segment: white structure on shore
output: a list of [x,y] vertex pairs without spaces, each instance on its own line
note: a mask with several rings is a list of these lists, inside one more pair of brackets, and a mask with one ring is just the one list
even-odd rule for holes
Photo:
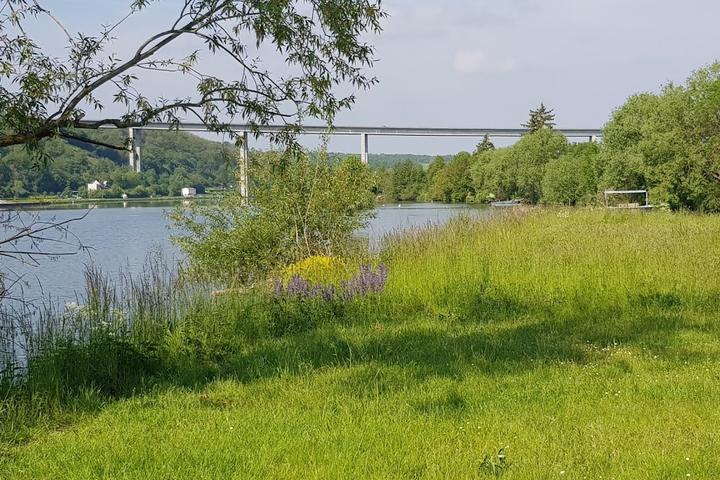
[[108,183],[107,181],[103,182],[97,181],[99,180],[95,180],[92,182],[87,184],[87,190],[90,191],[95,191],[102,190],[108,188]]
[[196,189],[192,187],[184,187],[186,188],[182,188],[181,193],[182,196],[187,198],[196,196]]

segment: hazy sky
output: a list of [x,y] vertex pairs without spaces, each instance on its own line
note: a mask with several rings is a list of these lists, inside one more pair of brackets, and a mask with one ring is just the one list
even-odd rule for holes
[[[337,124],[378,126],[517,127],[526,120],[528,109],[543,101],[555,110],[559,127],[588,128],[602,126],[616,107],[635,91],[655,91],[667,81],[681,82],[694,70],[720,58],[720,0],[460,0],[384,0],[384,7],[390,12],[383,34],[374,39],[378,61],[374,70],[381,83],[371,91],[360,93],[353,111],[340,114]],[[76,31],[92,31],[101,23],[109,23],[126,11],[130,0],[50,0],[44,3]],[[474,147],[475,140],[371,138],[371,152],[449,153]],[[146,34],[169,22],[178,5],[172,0],[164,0],[119,32],[118,51],[135,45]],[[182,91],[184,85],[151,80],[145,84],[152,93]],[[331,149],[350,151],[359,149],[359,140],[352,138],[333,141]],[[49,25],[39,28],[40,35],[56,45]],[[223,63],[218,61],[218,70],[223,72]]]

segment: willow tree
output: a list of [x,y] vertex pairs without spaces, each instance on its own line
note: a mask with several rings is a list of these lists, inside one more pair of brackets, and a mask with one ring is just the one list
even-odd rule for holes
[[[367,37],[380,32],[384,13],[379,0],[128,0],[127,13],[116,21],[87,32],[71,33],[61,16],[51,11],[43,0],[0,0],[0,148],[21,145],[37,158],[43,158],[43,140],[58,137],[124,150],[128,145],[112,145],[87,136],[82,129],[141,127],[151,122],[164,122],[175,128],[183,120],[201,121],[209,130],[237,138],[228,125],[236,121],[249,125],[250,131],[258,134],[262,125],[273,124],[283,127],[270,138],[286,147],[296,146],[295,136],[304,120],[311,118],[331,125],[336,113],[353,105],[354,92],[371,87],[377,80],[368,73],[374,62],[374,50]],[[67,224],[0,214],[0,265],[7,259],[34,264],[39,255],[67,255],[82,250],[82,243],[68,239]],[[168,98],[147,92],[147,76],[164,75],[164,83],[189,85],[179,98]],[[153,15],[153,4],[165,4],[175,15],[154,20],[157,30],[138,40],[136,21],[142,16]],[[64,45],[42,43],[39,38],[30,34],[45,26],[49,21],[64,40]],[[0,267],[0,299],[8,296],[13,279],[10,270]],[[113,51],[115,45],[132,46],[129,54],[121,55]],[[234,73],[225,76],[214,73],[221,64]],[[116,38],[122,29],[132,30],[133,38]],[[105,2],[95,1],[90,8],[105,8]]]
[[[126,58],[112,51],[113,44],[131,45],[134,39],[115,38],[117,33],[148,11],[149,7],[165,0],[128,0],[128,13],[116,22],[98,28],[95,32],[71,34],[61,18],[49,10],[41,0],[6,0],[0,3],[0,148],[20,144],[37,153],[44,139],[58,136],[97,144],[76,129],[139,127],[157,120],[175,126],[184,119],[202,122],[211,131],[233,135],[227,124],[240,120],[257,133],[260,126],[273,123],[284,126],[272,139],[290,145],[304,118],[312,118],[331,123],[337,112],[352,105],[355,91],[371,87],[377,80],[367,73],[374,61],[373,47],[365,39],[365,33],[379,33],[384,15],[380,0],[183,0],[172,3],[176,15],[157,22],[162,27],[137,42]],[[176,99],[150,95],[143,87],[143,77],[153,74],[168,75],[167,83],[182,78],[190,79],[195,86]],[[40,41],[28,34],[41,17],[47,17],[65,39],[64,55],[52,56]],[[212,73],[208,63],[233,66],[234,75],[226,77]],[[114,103],[121,114],[105,117],[100,114]],[[266,67],[268,56],[273,56],[273,63],[280,66],[273,70]],[[124,150],[127,146],[102,144]],[[180,55],[172,54],[187,47]],[[95,2],[98,9],[105,2]]]

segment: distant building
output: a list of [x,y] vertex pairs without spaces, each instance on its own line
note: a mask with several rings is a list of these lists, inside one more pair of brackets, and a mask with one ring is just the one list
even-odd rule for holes
[[87,184],[87,190],[90,191],[95,191],[102,190],[108,188],[108,183],[107,181],[103,182],[97,181],[99,180],[95,180],[92,182]]
[[186,188],[182,188],[181,193],[183,197],[194,197],[197,193],[195,188],[191,187],[184,187]]

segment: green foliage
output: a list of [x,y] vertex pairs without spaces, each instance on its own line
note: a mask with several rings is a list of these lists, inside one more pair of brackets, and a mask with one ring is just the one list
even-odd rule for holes
[[542,182],[545,175],[545,167],[550,161],[558,158],[566,152],[569,146],[566,137],[549,129],[542,129],[524,136],[521,140],[511,147],[481,153],[471,171],[473,186],[477,193],[477,201],[484,201],[490,199],[497,199],[502,200],[520,198],[532,203],[536,203],[542,198]]
[[391,172],[390,180],[387,191],[383,192],[386,199],[400,201],[413,201],[418,200],[425,189],[426,185],[426,175],[421,165],[414,163],[409,159],[394,166]]
[[551,159],[546,166],[542,186],[542,199],[544,203],[570,205],[579,205],[593,203],[598,191],[599,155],[600,147],[595,143],[571,145],[567,152],[557,158]]
[[453,158],[451,162],[447,165],[442,174],[445,178],[447,185],[444,191],[444,200],[454,203],[461,203],[467,201],[474,192],[470,178],[469,171],[473,161],[472,155],[466,152],[461,152]]
[[371,172],[355,157],[349,157],[339,164],[332,164],[321,158],[312,162],[307,155],[290,156],[272,152],[254,156],[251,170],[253,174],[250,206],[237,194],[231,194],[218,205],[194,205],[188,210],[179,209],[172,217],[182,232],[176,239],[179,246],[187,253],[195,271],[230,284],[244,284],[263,279],[270,271],[309,256],[342,254],[351,246],[354,232],[365,225],[374,207],[374,199],[371,191],[373,183]]
[[553,132],[551,129],[543,128],[532,134],[524,136],[512,149],[512,156],[515,168],[515,174],[518,190],[516,195],[532,203],[537,203],[542,196],[541,185],[546,164],[551,160],[560,157],[566,150],[568,146],[567,139],[561,134]]
[[479,202],[490,201],[497,199],[502,200],[515,198],[518,191],[515,165],[512,156],[512,148],[502,148],[492,151],[485,152],[479,155],[475,164],[471,170],[471,175],[476,193],[475,201]]
[[491,140],[488,134],[486,134],[483,139],[482,142],[477,145],[475,153],[477,155],[485,152],[490,151],[495,149],[495,145]]
[[428,177],[430,181],[428,185],[428,196],[431,200],[449,203],[460,203],[472,200],[474,193],[469,173],[473,160],[472,155],[466,152],[461,152],[453,158],[450,162],[446,164],[438,159],[432,165],[433,171],[428,173]]
[[[122,18],[91,29],[92,33],[69,34],[59,19],[43,6],[43,0],[7,0],[0,11],[0,125],[0,146],[24,145],[31,154],[48,159],[42,147],[44,139],[59,137],[84,141],[72,128],[98,129],[104,126],[130,127],[159,121],[174,124],[188,118],[199,119],[210,131],[227,133],[232,139],[238,135],[227,125],[237,118],[257,132],[258,126],[282,122],[283,128],[273,138],[289,147],[298,148],[294,138],[301,119],[311,117],[331,122],[337,113],[355,103],[353,94],[341,94],[338,87],[352,85],[355,90],[370,88],[377,80],[366,73],[374,62],[374,51],[366,35],[379,33],[386,14],[377,0],[243,1],[186,0],[168,8],[163,15],[172,28],[163,27],[143,38],[137,38],[138,29],[131,26],[137,17],[147,13],[151,0],[126,0],[129,13]],[[175,98],[144,94],[139,86],[146,72],[161,72],[170,79],[190,81],[194,86]],[[46,16],[60,29],[64,43],[48,48],[39,38],[26,32],[37,32]],[[226,77],[197,71],[209,56],[232,66],[233,74]],[[94,112],[97,116],[110,104],[119,104],[122,117],[87,120]],[[121,58],[113,49],[118,44],[128,45],[131,53]],[[121,31],[128,32],[129,38],[118,40],[115,36]],[[260,49],[264,62],[256,56]],[[63,54],[50,55],[49,49]]]
[[[429,155],[403,154],[369,153],[369,164],[372,168],[379,169],[385,168],[388,169],[392,168],[399,164],[409,161],[424,166],[431,164],[437,158]],[[330,153],[327,155],[331,158],[336,158],[341,159],[348,155],[347,154],[341,153]],[[442,159],[447,157],[438,157]]]
[[506,457],[504,449],[500,449],[498,453],[494,456],[486,455],[480,465],[480,472],[498,479],[502,478],[507,472],[512,465],[512,463]]
[[540,105],[537,109],[530,111],[529,119],[527,123],[523,124],[522,126],[528,129],[530,133],[534,133],[544,129],[552,129],[555,125],[554,120],[556,119],[552,109],[547,109],[542,101]]
[[651,189],[654,199],[668,204],[671,208],[707,211],[720,211],[720,145],[720,124],[716,113],[720,107],[720,62],[695,72],[683,85],[666,85],[660,94],[640,94],[632,97],[616,111],[606,127],[604,139],[606,147],[604,154],[608,165],[602,178],[604,185],[619,188],[647,187]]
[[290,298],[283,297],[271,299],[269,309],[269,333],[276,337],[280,337],[302,333],[310,331],[322,325],[327,324],[344,316],[344,306],[342,302],[334,299],[327,301],[321,298]]

